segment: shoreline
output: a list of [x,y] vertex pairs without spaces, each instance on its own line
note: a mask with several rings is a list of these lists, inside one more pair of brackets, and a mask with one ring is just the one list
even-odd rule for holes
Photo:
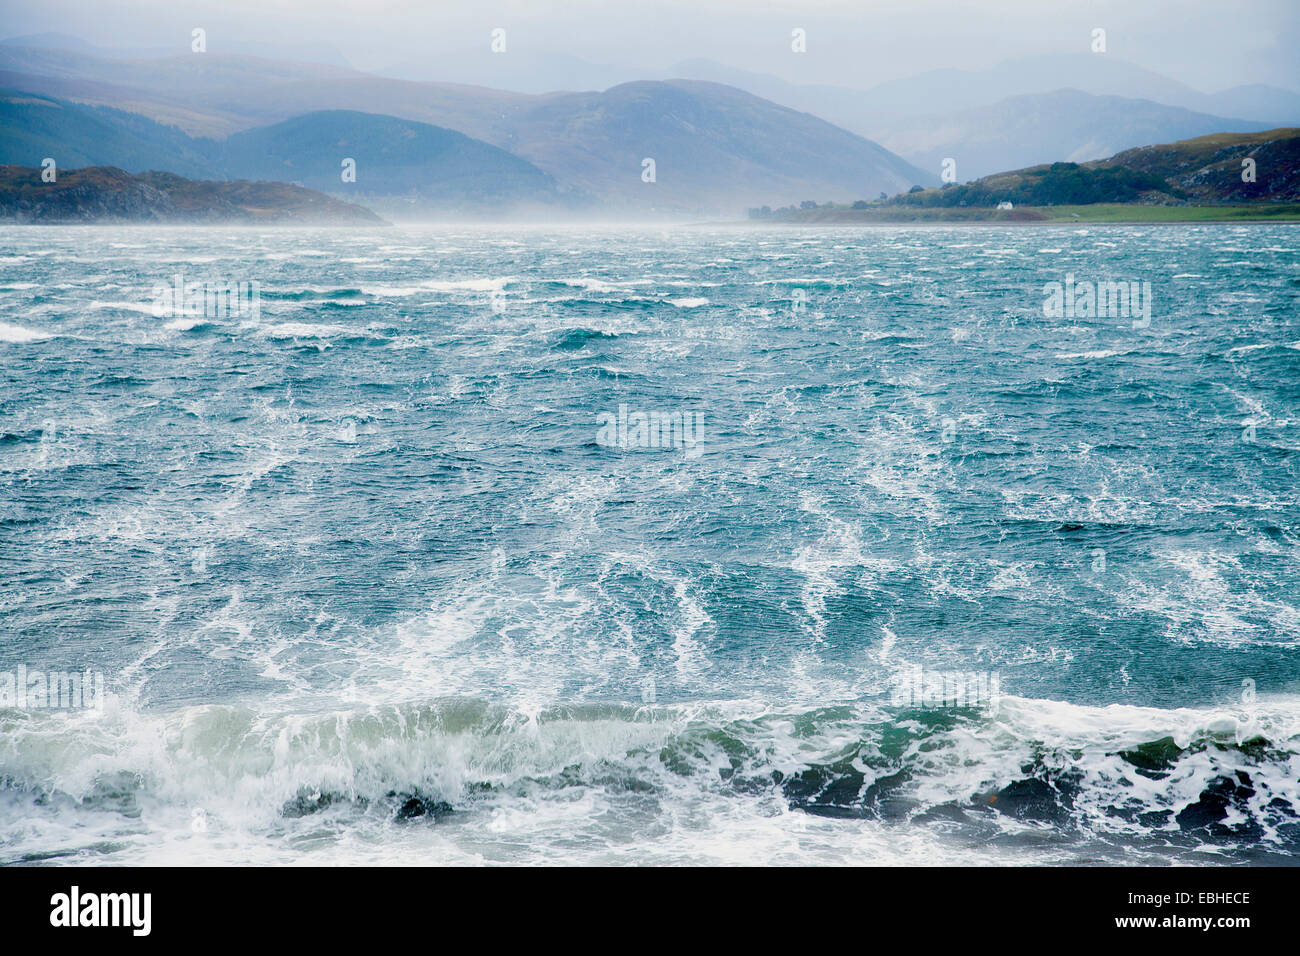
[[1239,225],[1300,225],[1300,213],[1294,218],[1150,220],[1025,220],[1017,221],[940,219],[930,220],[883,220],[861,221],[846,220],[798,221],[776,221],[768,222],[741,220],[692,223],[691,226],[744,227],[893,228],[909,226],[928,227],[978,227],[1013,228],[1091,226],[1138,226]]
[[899,225],[908,224],[965,225],[982,224],[1003,226],[1101,224],[1151,224],[1300,222],[1300,203],[1281,203],[1193,205],[1144,205],[1121,203],[1099,203],[1086,205],[1026,206],[1011,210],[965,207],[921,207],[901,205],[879,205],[864,209],[830,206],[744,220],[747,224],[798,225]]

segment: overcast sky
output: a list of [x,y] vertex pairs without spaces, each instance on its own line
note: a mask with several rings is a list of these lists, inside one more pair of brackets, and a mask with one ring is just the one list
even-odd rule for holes
[[[1087,52],[1092,28],[1106,28],[1109,53],[1209,92],[1237,84],[1261,82],[1300,90],[1300,0],[800,0],[455,0],[230,0],[191,2],[140,0],[0,0],[0,36],[49,32],[71,33],[99,46],[172,47],[187,52],[191,27],[204,26],[212,50],[227,36],[263,44],[330,45],[360,69],[379,68],[415,57],[485,47],[492,27],[507,27],[510,49],[570,55],[596,63],[618,63],[661,71],[679,60],[700,57],[801,82],[822,82],[861,87],[939,67],[981,68],[1008,59],[1061,52]],[[796,26],[808,30],[808,53],[798,57],[790,52],[790,31]]]

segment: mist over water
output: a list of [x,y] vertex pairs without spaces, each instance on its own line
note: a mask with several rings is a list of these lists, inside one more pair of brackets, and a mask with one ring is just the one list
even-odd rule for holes
[[[398,228],[346,233],[321,230],[8,229],[0,242],[0,670],[103,671],[109,694],[102,712],[0,706],[0,861],[143,862],[701,862],[800,863],[1294,862],[1300,850],[1300,427],[1300,243],[1286,225],[1283,226],[782,229]],[[1045,285],[1149,282],[1142,316],[1045,311]],[[255,282],[257,306],[212,316],[159,309],[154,290],[177,275],[214,288]],[[997,697],[953,707],[898,693],[915,672],[997,676]]]

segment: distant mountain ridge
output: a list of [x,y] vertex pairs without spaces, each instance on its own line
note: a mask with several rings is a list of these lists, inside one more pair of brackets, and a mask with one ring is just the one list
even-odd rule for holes
[[[196,179],[284,181],[368,203],[372,198],[401,195],[424,206],[475,211],[560,202],[562,198],[551,176],[508,152],[450,130],[390,117],[343,111],[307,114],[275,125],[239,133],[223,141],[191,137],[172,127],[123,111],[13,93],[0,93],[0,163],[31,165],[49,155],[62,167],[111,166],[137,173],[160,168]],[[343,181],[344,160],[350,161],[354,182]]]
[[[211,56],[123,62],[73,53],[0,47],[0,65],[11,68],[0,79],[25,92],[121,108],[180,128],[199,139],[216,138],[313,114],[367,113],[442,127],[505,151],[549,175],[566,202],[585,196],[612,212],[734,213],[757,195],[767,202],[852,199],[937,182],[937,176],[906,162],[884,148],[810,114],[788,109],[727,86],[696,81],[649,81],[625,84],[600,93],[555,93],[537,96],[464,86],[391,80],[328,66],[275,63],[247,57]],[[653,177],[645,161],[654,160]]]
[[550,92],[605,90],[622,83],[649,78],[661,78],[656,71],[621,64],[613,65],[598,64],[571,55],[514,50],[507,56],[494,54],[486,46],[473,50],[439,50],[414,59],[403,60],[372,72],[379,76],[419,82],[435,82],[474,85],[528,94],[542,94]]
[[[645,202],[683,208],[707,208],[712,197],[727,196],[736,209],[756,195],[766,201],[787,201],[794,196],[852,200],[936,181],[937,175],[924,172],[880,146],[808,114],[784,108],[735,88],[699,81],[675,80],[625,83],[600,93],[551,94],[503,122],[500,144],[558,177],[570,179],[608,201],[628,201],[634,193]],[[644,159],[655,161],[655,182],[642,181]]]
[[1053,93],[1015,96],[990,106],[897,122],[892,133],[882,136],[882,144],[923,167],[938,170],[945,158],[954,158],[958,177],[962,182],[1008,169],[1056,161],[1083,162],[1104,158],[1135,145],[1178,140],[1230,130],[1263,132],[1269,124],[1209,115],[1138,99],[1107,95],[1094,95],[1075,90],[1060,90]]
[[1134,146],[1229,131],[1260,130],[1300,123],[1300,93],[1258,84],[1205,94],[1159,74],[1110,56],[1070,54],[1009,61],[985,70],[937,70],[863,89],[791,83],[773,76],[730,68],[708,60],[686,60],[674,67],[675,74],[730,84],[791,108],[811,111],[827,120],[878,143],[924,169],[935,170],[943,158],[955,158],[962,180],[1053,160],[1088,161]]
[[[1022,59],[981,70],[939,70],[861,90],[795,84],[698,60],[680,65],[693,78],[633,81],[600,91],[520,93],[461,84],[392,79],[333,64],[286,62],[225,53],[124,61],[80,50],[0,44],[0,85],[62,100],[115,107],[138,117],[87,138],[99,151],[83,149],[76,161],[139,168],[125,143],[143,135],[138,116],[180,128],[196,140],[229,140],[225,154],[164,136],[169,168],[186,175],[286,177],[337,193],[338,149],[369,150],[357,185],[343,194],[396,197],[413,204],[508,202],[600,206],[612,213],[644,211],[707,214],[761,204],[862,199],[937,184],[941,162],[952,158],[960,181],[1054,161],[1089,162],[1140,144],[1177,141],[1211,133],[1264,131],[1269,126],[1254,115],[1300,115],[1300,95],[1270,87],[1240,87],[1210,95],[1114,57],[1079,54]],[[482,53],[474,75],[485,80],[526,64]],[[462,161],[445,152],[451,131],[479,142],[469,151],[484,161]],[[287,123],[273,149],[252,146],[254,132]],[[594,78],[617,76],[622,69],[575,61],[574,70]],[[19,146],[50,139],[50,130],[17,129]],[[411,65],[413,75],[447,73],[451,64]],[[1227,117],[1197,107],[1248,107]],[[303,136],[314,143],[315,156],[291,142]],[[646,159],[655,162],[653,179],[642,178]],[[37,162],[27,152],[9,161]],[[1079,88],[1041,88],[1052,81]],[[117,144],[111,157],[98,144]]]
[[[110,59],[125,60],[155,59],[173,56],[186,51],[190,38],[184,35],[181,47],[107,47],[98,45],[79,37],[55,31],[47,31],[42,33],[11,37],[0,40],[0,46],[72,51]],[[223,37],[223,47],[236,54],[310,62],[351,69],[348,59],[333,45],[318,43],[283,43],[258,41],[235,35]]]
[[1235,87],[1214,93],[1203,93],[1173,79],[1108,54],[1074,53],[1042,55],[1005,61],[983,70],[943,69],[880,84],[866,92],[871,101],[905,113],[919,113],[987,106],[1015,96],[1037,94],[1064,88],[1075,89],[1096,95],[1142,99],[1170,106],[1216,115],[1239,116],[1252,121],[1276,124],[1300,119],[1300,93],[1260,84]]

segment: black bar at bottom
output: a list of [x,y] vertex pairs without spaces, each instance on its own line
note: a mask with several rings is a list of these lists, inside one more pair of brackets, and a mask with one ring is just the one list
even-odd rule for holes
[[1226,945],[1294,928],[1298,869],[1189,868],[689,869],[552,870],[522,869],[123,869],[52,867],[0,869],[0,921],[7,946],[31,938],[82,943],[94,940],[214,944],[242,942],[331,945],[407,936],[442,948],[465,932],[471,945],[549,945],[568,937],[584,948],[637,945],[677,945],[700,936],[771,943],[789,936],[834,939],[837,947],[857,938],[864,946],[891,926],[928,945],[1033,934],[1037,940],[1184,941],[1192,937]]

